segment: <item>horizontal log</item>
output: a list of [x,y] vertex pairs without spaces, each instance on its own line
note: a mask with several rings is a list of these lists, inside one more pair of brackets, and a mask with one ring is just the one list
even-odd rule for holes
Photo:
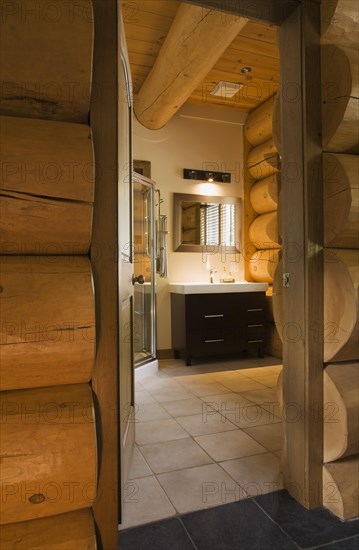
[[94,410],[92,392],[89,384],[73,385],[5,392],[1,392],[0,397],[2,415],[0,436],[1,446],[2,475],[0,481],[1,503],[0,523],[5,524],[26,521],[91,507],[96,495],[97,471],[97,455]]
[[90,127],[85,125],[39,120],[25,119],[17,117],[1,117],[0,124],[1,155],[0,159],[2,176],[0,191],[2,208],[0,243],[2,253],[29,254],[86,254],[89,249],[91,238],[94,192],[94,158],[91,131]]
[[351,361],[359,358],[359,250],[331,249],[326,249],[324,255],[324,322],[325,336],[324,347],[324,361]]
[[359,516],[359,455],[346,458],[340,461],[326,464],[323,467],[323,503],[333,514],[337,515],[340,519],[345,520],[355,518]]
[[275,96],[274,95],[248,114],[244,127],[244,134],[248,142],[254,147],[268,141],[272,136],[272,117],[274,101]]
[[322,49],[322,114],[323,150],[331,152],[342,152],[359,154],[359,57],[357,51],[349,48],[340,48],[332,44],[323,44]]
[[86,257],[15,257],[3,256],[1,260],[0,277],[1,294],[0,325],[0,389],[5,390],[86,382],[90,380],[95,356],[95,320],[94,297],[91,264]]
[[214,10],[208,9],[204,6],[193,6],[181,3],[170,29],[152,68],[141,88],[134,104],[134,111],[137,118],[147,129],[161,129],[185,102],[200,84],[230,44],[246,24],[248,20],[231,15],[224,17],[220,10]]
[[[319,332],[323,329],[324,347],[324,362],[343,361],[354,361],[358,359],[359,351],[359,250],[339,249],[324,249],[324,327],[317,328]],[[275,273],[273,285],[273,309],[275,321],[282,339],[284,330],[283,323],[282,288],[282,263],[280,263]]]
[[0,204],[2,211],[2,215],[0,219],[0,254],[11,254],[20,255],[24,254],[41,255],[62,255],[74,254],[83,255],[89,253],[91,224],[93,208],[91,204],[62,200],[42,198],[22,193],[0,191]]
[[355,155],[336,154],[324,153],[323,158],[324,209],[324,245],[333,247],[344,248],[359,248],[359,182],[358,178],[359,170],[359,156]]
[[359,15],[358,6],[355,0],[332,0],[330,1],[325,1],[321,3],[321,36],[322,42],[333,43],[338,45],[359,50]]
[[266,326],[266,336],[265,353],[274,357],[280,358],[281,359],[283,355],[283,347],[282,342],[278,333],[275,323],[269,322]]
[[276,161],[277,151],[272,138],[265,143],[254,148],[249,153],[247,159],[247,168],[250,175],[257,180],[261,180],[279,172],[279,169],[272,165],[271,160],[273,157]]
[[278,248],[280,247],[279,240],[277,220],[277,212],[271,212],[259,216],[253,221],[249,228],[249,239],[257,249],[267,249]]
[[94,203],[94,157],[91,127],[85,124],[65,123],[16,117],[0,116],[0,129],[1,149],[0,153],[1,171],[1,190],[28,193],[35,196],[48,197]]
[[326,367],[324,371],[324,462],[331,462],[343,457],[359,453],[359,362],[353,362],[349,363],[343,363],[331,364]]
[[96,550],[97,547],[94,520],[90,509],[83,509],[54,516],[26,521],[22,522],[3,525],[1,529],[0,540],[0,545],[2,550],[30,550],[49,550],[51,543],[51,550]]
[[258,250],[250,257],[249,264],[249,272],[253,280],[257,282],[264,282],[273,283],[274,275],[276,269],[279,261],[280,249],[272,249],[270,250]]
[[277,171],[281,171],[281,158],[278,152],[273,155],[272,153],[266,153],[264,156],[264,160],[268,162],[269,165]]
[[0,34],[3,38],[0,54],[1,77],[2,83],[0,97],[0,114],[74,122],[87,123],[91,94],[93,39],[94,31],[92,5],[91,0],[77,0],[73,4],[58,0],[53,0],[50,4],[45,1],[26,0],[26,3],[10,2],[0,21]]
[[276,211],[278,206],[278,192],[280,188],[280,174],[277,173],[254,184],[250,190],[250,199],[253,209],[259,214],[264,214],[270,212]]

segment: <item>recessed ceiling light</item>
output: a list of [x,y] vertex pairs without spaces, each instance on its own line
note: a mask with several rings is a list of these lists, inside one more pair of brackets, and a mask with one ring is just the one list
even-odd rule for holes
[[224,81],[219,81],[214,87],[211,91],[210,94],[212,95],[219,96],[223,98],[230,98],[237,94],[238,90],[244,85],[242,84]]
[[252,71],[253,70],[249,67],[243,67],[241,70],[241,72],[245,74],[246,73],[248,73]]

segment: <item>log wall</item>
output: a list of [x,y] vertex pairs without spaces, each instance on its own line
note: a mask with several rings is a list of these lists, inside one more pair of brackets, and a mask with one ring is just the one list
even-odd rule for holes
[[[246,173],[244,195],[249,204],[246,208],[244,233],[247,265],[246,276],[250,280],[272,284],[276,267],[280,256],[281,242],[278,224],[278,207],[280,187],[280,165],[278,145],[279,139],[275,136],[280,132],[278,128],[279,112],[279,101],[277,93],[253,111],[248,115],[244,129],[244,135],[245,141],[248,145],[245,152],[246,164]],[[278,357],[282,355],[281,342],[271,315],[272,290],[270,286],[267,297],[268,311],[266,349],[267,353]]]
[[1,538],[2,542],[1,550],[12,550],[15,548],[22,550],[49,548],[49,541],[51,541],[51,550],[97,550],[94,520],[90,509],[83,509],[58,515],[32,520],[4,525],[2,527],[2,534]]
[[359,407],[359,188],[358,178],[359,158],[359,85],[358,67],[359,63],[359,9],[357,4],[348,0],[337,0],[322,3],[322,88],[324,227],[325,262],[324,267],[324,359],[327,364],[324,371],[324,455],[323,478],[323,504],[344,520],[359,516],[359,435],[358,431]]
[[95,181],[95,165],[91,128],[88,124],[92,84],[94,26],[91,0],[80,0],[73,4],[55,0],[51,3],[28,1],[22,5],[10,0],[0,22],[2,41],[0,56],[1,73],[0,92],[1,163],[0,280],[1,302],[0,320],[1,430],[1,548],[71,549],[76,550],[97,549],[95,526],[91,509],[97,494],[97,467],[98,457],[94,396],[91,385],[96,347],[95,296],[89,252],[91,242]]

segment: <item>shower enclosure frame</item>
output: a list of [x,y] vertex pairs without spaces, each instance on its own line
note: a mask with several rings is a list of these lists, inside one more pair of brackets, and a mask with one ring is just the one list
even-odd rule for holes
[[[154,368],[157,368],[156,353],[156,230],[155,205],[156,185],[154,181],[136,172],[133,172],[133,187],[137,184],[144,186],[150,193],[150,199],[149,203],[150,207],[149,224],[147,218],[147,230],[149,230],[149,235],[147,235],[147,242],[146,253],[150,258],[150,275],[151,279],[150,300],[150,307],[148,311],[151,335],[150,336],[150,349],[147,356],[136,361],[135,354],[135,341],[134,344],[134,369],[137,380],[140,368],[153,363]],[[144,283],[135,280],[135,288],[146,288]],[[136,245],[134,242],[134,263],[136,263]],[[134,299],[134,311],[136,307],[136,293]],[[143,299],[145,299],[145,292],[142,292]],[[145,325],[146,320],[143,317],[142,321]],[[135,195],[133,199],[135,203]],[[137,333],[134,330],[134,335]]]

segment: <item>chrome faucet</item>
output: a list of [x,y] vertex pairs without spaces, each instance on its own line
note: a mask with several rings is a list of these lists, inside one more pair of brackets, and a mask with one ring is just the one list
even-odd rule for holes
[[210,283],[214,283],[213,275],[218,272],[217,271],[217,270],[213,268],[211,268],[210,271]]

